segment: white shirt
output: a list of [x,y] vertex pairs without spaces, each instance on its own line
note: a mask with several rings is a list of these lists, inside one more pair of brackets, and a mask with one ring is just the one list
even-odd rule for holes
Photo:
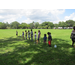
[[36,39],[36,32],[34,35]]
[[39,35],[41,33],[38,33],[38,37]]

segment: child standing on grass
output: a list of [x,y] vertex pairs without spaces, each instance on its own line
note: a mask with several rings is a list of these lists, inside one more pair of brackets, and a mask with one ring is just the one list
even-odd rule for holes
[[31,39],[33,42],[33,32],[31,28]]
[[38,32],[38,36],[37,45],[39,41],[39,44],[40,42],[39,40],[40,38],[41,33],[39,29]]
[[16,31],[16,36],[18,36],[18,31]]
[[44,42],[46,45],[46,41],[47,39],[46,34],[44,34]]
[[25,38],[27,41],[27,31],[25,29]]
[[74,25],[73,30],[70,37],[72,40],[72,46],[74,46],[75,47],[74,45],[75,41],[75,27]]
[[52,37],[50,32],[46,33],[48,34],[48,44],[50,48],[51,46]]
[[24,31],[22,31],[22,34],[24,40]]
[[28,37],[30,41],[30,33],[28,29]]
[[35,34],[34,33],[35,40],[35,44],[36,42],[36,32],[34,32]]

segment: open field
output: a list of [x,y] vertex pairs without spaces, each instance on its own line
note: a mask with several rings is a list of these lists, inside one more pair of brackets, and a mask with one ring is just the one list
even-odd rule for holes
[[[22,64],[27,65],[71,65],[71,64],[75,65],[75,48],[74,48],[71,46],[72,42],[71,43],[70,35],[72,31],[72,29],[61,30],[59,29],[60,30],[56,29],[57,30],[53,29],[40,29],[41,33],[41,43],[37,45],[33,44],[35,43],[28,40],[23,40],[22,36],[19,36],[22,35],[22,31],[25,31],[25,29],[0,29],[0,66],[1,64],[5,65],[3,64],[8,65],[18,65]],[[52,47],[48,47],[48,44],[44,45],[46,44],[43,44],[43,38],[45,33],[47,34],[48,31],[51,32],[52,36]],[[19,35],[17,38],[16,36],[16,30],[18,31]],[[33,33],[34,31],[38,32],[38,29],[33,29]],[[57,46],[57,48],[54,48],[55,43]],[[28,30],[30,30],[29,28]]]

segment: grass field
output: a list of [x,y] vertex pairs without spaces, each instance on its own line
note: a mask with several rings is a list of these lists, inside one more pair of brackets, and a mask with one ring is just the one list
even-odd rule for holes
[[[0,66],[1,64],[4,65],[22,65],[20,64],[27,65],[75,65],[75,48],[74,48],[71,46],[72,42],[71,43],[70,35],[72,31],[71,29],[61,30],[55,29],[57,30],[53,29],[40,29],[41,33],[41,43],[37,45],[32,42],[28,40],[23,40],[22,36],[19,36],[22,35],[22,31],[25,31],[25,29],[0,29]],[[52,36],[52,47],[48,47],[48,44],[44,45],[46,44],[43,44],[43,38],[44,34],[48,32],[48,31],[51,32]],[[16,36],[16,30],[18,31],[19,35],[17,38]],[[33,29],[33,33],[34,31],[38,32],[38,29]],[[54,48],[55,43],[57,46],[57,48]]]

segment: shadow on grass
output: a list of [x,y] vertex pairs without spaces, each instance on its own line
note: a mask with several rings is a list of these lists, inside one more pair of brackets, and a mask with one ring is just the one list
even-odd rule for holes
[[[25,43],[21,44],[19,43],[18,45],[14,45],[14,42],[12,41],[21,41],[22,39],[23,38],[19,36],[18,38],[11,38],[10,40],[10,38],[6,40],[0,40],[0,42],[5,43],[5,42],[10,41],[5,45],[4,43],[4,48],[5,47],[9,44],[13,43],[13,45],[12,45],[14,48],[13,52],[9,52],[2,54],[0,54],[0,64],[5,65],[3,64],[8,65],[75,65],[75,59],[74,61],[75,53],[74,48],[72,48],[70,44],[69,45],[68,41],[60,39],[53,39],[52,43],[52,47],[48,47],[48,44],[44,45],[46,44],[43,44],[43,40],[41,37],[41,41],[40,44],[35,44],[33,40],[33,42],[28,40],[24,40]],[[54,48],[55,43],[57,46],[57,48]]]
[[1,39],[0,40],[0,48],[1,48],[3,47],[1,46],[6,47],[10,44],[16,43],[18,41],[22,41],[22,37],[20,36],[16,37],[18,38],[9,37],[11,38]]

